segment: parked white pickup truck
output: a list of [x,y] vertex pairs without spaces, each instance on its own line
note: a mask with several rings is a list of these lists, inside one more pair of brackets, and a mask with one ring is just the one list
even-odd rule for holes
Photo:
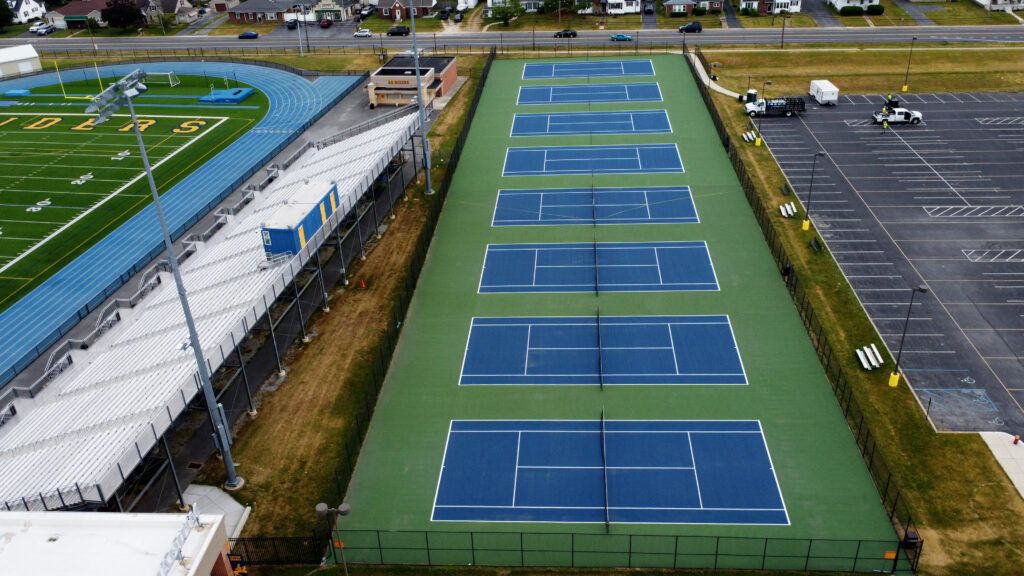
[[873,113],[873,120],[875,124],[879,124],[886,120],[889,124],[903,124],[907,123],[916,125],[922,121],[923,117],[921,113],[916,111],[912,111],[905,108],[895,108]]

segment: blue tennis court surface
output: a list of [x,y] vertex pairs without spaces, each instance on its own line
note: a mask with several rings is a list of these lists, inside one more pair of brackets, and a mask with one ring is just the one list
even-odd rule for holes
[[627,134],[672,133],[672,128],[666,110],[649,110],[651,111],[590,112],[518,114],[514,116],[511,136],[571,135],[582,134]]
[[487,246],[479,293],[493,293],[609,291],[679,291],[718,290],[718,285],[706,243],[702,241],[681,241],[677,242],[511,244],[492,244]]
[[685,171],[676,144],[638,144],[634,145],[612,145],[508,148],[506,154],[503,176],[525,176],[548,175],[625,173],[680,173]]
[[432,517],[433,521],[643,523],[784,525],[790,523],[759,421],[645,421],[607,420],[602,428],[601,420],[523,421],[451,421]]
[[689,188],[685,186],[675,187],[595,188],[580,188],[499,190],[492,225],[500,226],[595,224],[699,223]]
[[546,63],[529,63],[524,65],[523,79],[596,77],[601,76],[653,76],[655,72],[651,60],[619,60],[581,61]]
[[654,82],[645,83],[613,84],[587,84],[536,86],[521,86],[517,102],[520,105],[543,104],[561,104],[595,102],[662,102],[662,95],[658,84]]
[[728,316],[603,316],[599,317],[525,317],[473,318],[460,379],[461,385],[668,385],[699,384],[744,385],[747,381]]

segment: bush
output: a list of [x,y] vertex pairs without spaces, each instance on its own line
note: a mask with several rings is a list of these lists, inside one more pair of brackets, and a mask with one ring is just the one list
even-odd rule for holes
[[706,14],[707,13],[707,9],[703,7],[694,7],[692,11],[692,15],[695,16],[702,16]]
[[880,15],[884,13],[884,6],[877,4],[867,6],[866,11],[867,15]]
[[717,9],[710,9],[708,12],[709,14],[714,15],[719,15],[723,12],[721,11],[723,10],[715,8]]
[[752,8],[742,8],[740,11],[740,15],[752,17],[756,17],[760,15],[757,10]]
[[842,16],[858,16],[863,15],[864,11],[863,7],[857,6],[845,6],[838,12]]

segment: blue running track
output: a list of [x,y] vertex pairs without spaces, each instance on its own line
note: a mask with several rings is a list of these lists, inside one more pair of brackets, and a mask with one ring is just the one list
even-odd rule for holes
[[565,104],[595,102],[659,102],[663,100],[659,85],[653,82],[616,84],[583,84],[540,86],[521,86],[517,102],[520,105],[545,104]]
[[[266,94],[269,100],[269,111],[261,121],[222,151],[161,196],[169,225],[175,237],[179,236],[294,139],[328,109],[359,84],[362,76],[324,76],[312,81],[282,70],[246,64],[193,61],[103,66],[100,72],[105,76],[120,76],[142,66],[147,72],[175,72],[179,75],[206,74],[212,78],[237,77]],[[6,310],[0,314],[0,351],[0,385],[9,381],[92,310],[162,251],[162,238],[153,206],[149,205]],[[57,83],[56,75],[51,73],[1,82],[0,90],[37,88]]]
[[579,292],[586,291],[623,292],[628,291],[713,291],[719,289],[706,243],[702,241],[679,241],[675,242],[511,244],[490,244],[487,248],[479,289],[480,293]]
[[652,60],[603,60],[601,61],[580,61],[545,63],[532,63],[524,64],[523,80],[535,79],[562,78],[581,78],[615,76],[655,76]]
[[594,188],[531,189],[499,190],[492,222],[492,226],[530,226],[534,225],[607,224],[695,223],[699,221],[689,188],[685,186],[675,187]]
[[515,114],[513,121],[511,136],[577,135],[582,134],[638,134],[671,133],[672,129],[666,110],[651,110],[649,111],[616,111],[557,113]]
[[457,420],[451,422],[432,514],[433,521],[636,523],[784,525],[790,522],[759,421],[690,421],[606,420],[603,432],[601,420],[575,420],[547,421]]
[[559,146],[553,147],[524,147],[507,149],[503,176],[518,176],[631,173],[681,173],[685,171],[676,144],[635,144],[630,145]]
[[598,317],[535,317],[473,318],[460,380],[463,385],[661,385],[703,384],[744,385],[747,381],[728,316],[602,316]]

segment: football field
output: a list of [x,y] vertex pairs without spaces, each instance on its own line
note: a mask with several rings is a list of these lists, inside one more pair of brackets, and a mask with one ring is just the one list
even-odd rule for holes
[[[33,90],[31,96],[8,100],[0,111],[0,309],[4,308],[151,201],[137,141],[126,109],[103,124],[96,124],[93,115],[85,113],[86,97],[98,91],[97,80],[68,82],[62,87],[73,98],[65,99],[59,85]],[[183,77],[176,87],[154,85],[136,101],[137,114],[157,186],[161,194],[249,128],[266,110],[266,100],[259,92],[240,105],[211,105],[198,103],[198,97],[209,92],[208,78]]]

